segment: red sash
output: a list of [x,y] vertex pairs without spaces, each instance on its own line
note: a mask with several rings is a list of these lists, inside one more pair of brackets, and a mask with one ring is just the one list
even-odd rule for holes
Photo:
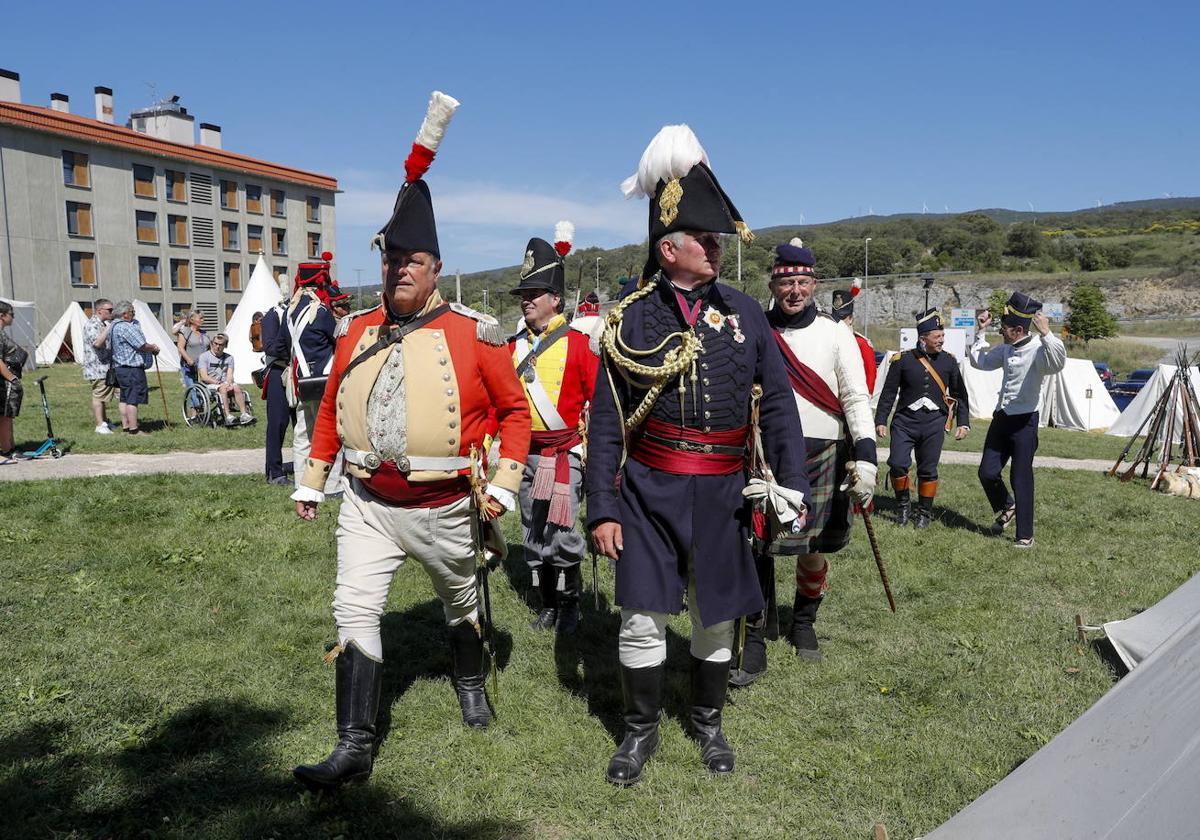
[[531,433],[530,454],[541,456],[534,477],[531,489],[531,499],[550,502],[546,522],[566,528],[572,527],[576,514],[570,492],[570,467],[569,450],[582,442],[582,436],[576,427],[560,430],[535,431]]
[[[744,469],[746,461],[744,451],[740,453],[704,451],[706,447],[744,448],[747,440],[748,426],[726,431],[706,433],[694,429],[676,426],[649,418],[643,425],[643,433],[634,440],[629,453],[634,459],[648,466],[668,473],[682,475],[731,475]],[[647,437],[647,434],[677,442],[677,447]]]
[[785,367],[793,390],[814,405],[841,419],[845,414],[840,401],[820,375],[798,359],[778,330],[772,329],[772,334],[783,356]]
[[384,502],[406,508],[427,508],[440,507],[457,501],[467,495],[471,487],[466,476],[458,476],[454,478],[429,482],[409,482],[392,461],[384,461],[368,478],[361,479],[363,485],[374,495]]

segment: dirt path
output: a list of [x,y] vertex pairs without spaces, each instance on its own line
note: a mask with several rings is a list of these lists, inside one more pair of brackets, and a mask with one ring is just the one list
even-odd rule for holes
[[[237,474],[263,474],[263,449],[236,449],[202,452],[181,452],[165,454],[113,454],[69,455],[57,460],[46,458],[0,467],[0,481],[25,481],[100,476],[114,476],[164,473],[232,475]],[[1111,460],[1073,459],[1037,456],[1034,461],[1037,467],[1100,472],[1112,467]],[[980,453],[947,451],[942,454],[942,463],[976,465],[980,462]],[[878,456],[881,465],[889,454],[887,448],[880,448]],[[284,449],[284,461],[291,461],[291,451]]]

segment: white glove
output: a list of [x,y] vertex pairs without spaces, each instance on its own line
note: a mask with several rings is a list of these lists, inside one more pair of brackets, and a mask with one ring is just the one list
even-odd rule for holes
[[745,498],[756,503],[765,500],[767,508],[781,525],[787,526],[806,512],[803,493],[757,478],[752,478],[741,493]]
[[503,509],[502,513],[515,509],[517,505],[517,500],[515,495],[510,491],[489,482],[485,492],[493,498]]
[[849,463],[847,476],[840,489],[844,491],[848,490],[853,499],[863,508],[868,507],[874,495],[878,469],[876,465],[865,461],[858,461]]

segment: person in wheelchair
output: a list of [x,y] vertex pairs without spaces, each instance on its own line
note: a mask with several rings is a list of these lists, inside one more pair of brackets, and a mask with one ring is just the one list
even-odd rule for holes
[[[201,354],[197,363],[197,368],[199,380],[217,393],[219,410],[225,417],[225,425],[247,424],[253,422],[254,418],[249,412],[245,392],[234,382],[234,358],[225,351],[228,341],[226,334],[220,333],[213,338],[209,349]],[[232,397],[241,416],[236,416],[229,409],[229,400]]]

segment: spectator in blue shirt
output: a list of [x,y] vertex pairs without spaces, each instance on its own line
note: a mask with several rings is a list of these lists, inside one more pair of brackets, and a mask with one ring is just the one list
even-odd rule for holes
[[139,322],[134,318],[134,307],[130,301],[124,300],[117,303],[114,308],[114,315],[117,320],[110,332],[110,345],[112,353],[112,365],[120,388],[119,406],[123,430],[130,435],[144,435],[149,433],[139,428],[138,406],[148,404],[148,385],[144,369],[152,363],[152,357],[159,352],[159,346],[147,342]]

